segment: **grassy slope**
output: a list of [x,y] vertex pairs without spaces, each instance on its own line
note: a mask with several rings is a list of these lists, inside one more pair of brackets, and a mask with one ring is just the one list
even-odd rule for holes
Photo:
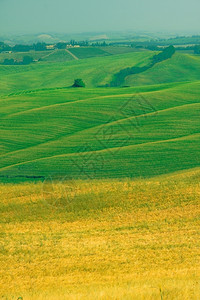
[[132,52],[147,51],[142,49],[137,49],[129,47],[122,46],[118,47],[120,46],[107,46],[105,47],[101,47],[101,49],[108,53],[113,55],[127,53]]
[[107,56],[111,54],[105,51],[100,48],[92,47],[81,47],[79,48],[69,48],[69,51],[74,54],[74,55],[80,59],[83,59],[92,57]]
[[[157,91],[154,86],[148,89],[139,87],[140,94],[136,94],[137,89],[132,88],[120,89],[101,89],[81,90],[67,89],[40,91],[28,94],[12,96],[1,102],[2,109],[1,142],[0,171],[4,174],[11,172],[12,175],[26,174],[31,175],[43,175],[62,172],[75,177],[124,177],[128,176],[135,177],[150,177],[156,175],[199,166],[198,150],[199,146],[199,124],[198,120],[200,107],[198,97],[200,86],[199,82],[195,83],[164,85]],[[94,161],[98,161],[95,167]]]
[[[152,54],[148,52],[140,52],[120,55],[54,64],[43,63],[29,66],[1,67],[2,81],[1,97],[0,104],[2,121],[0,125],[1,142],[0,169],[1,174],[45,176],[53,172],[62,173],[76,177],[136,177],[140,176],[145,177],[191,168],[199,165],[198,149],[199,145],[199,82],[177,83],[129,88],[112,88],[70,89],[60,88],[66,83],[79,75],[85,80],[88,86],[95,86],[104,82],[118,69],[131,64],[144,64]],[[191,63],[189,76],[193,79],[197,77],[198,58],[177,54],[173,59],[159,64],[158,67],[166,66],[171,73],[171,81],[176,79],[170,67],[173,66],[177,73],[180,69],[184,70],[184,80],[189,79],[185,63]],[[95,169],[95,161],[98,161]],[[165,79],[164,70],[162,74]]]
[[54,50],[56,51],[52,51],[50,55],[49,54],[41,57],[42,59],[42,61],[49,62],[64,62],[73,60],[73,57],[68,53],[64,50]]
[[107,47],[90,47],[72,48],[68,49],[80,59],[88,58],[91,57],[100,56],[115,55],[128,53],[133,52],[142,52],[146,50],[140,50],[129,47],[109,46],[105,46]]
[[157,64],[152,68],[141,74],[128,76],[126,79],[126,85],[135,85],[158,84],[162,83],[186,81],[200,80],[200,71],[199,73],[200,65],[200,57],[192,55],[176,53],[171,59]]
[[16,299],[20,296],[27,300],[32,299],[136,299],[197,300],[200,292],[198,279],[200,274],[199,263],[199,199],[200,189],[199,185],[200,171],[198,169],[181,174],[172,175],[168,177],[145,181],[118,180],[92,181],[47,182],[35,184],[0,185],[0,213],[1,239],[0,258],[1,263],[0,274],[0,295],[5,299]]
[[125,68],[131,65],[140,64],[148,61],[148,59],[154,54],[151,52],[135,52],[137,53],[132,53],[86,59],[78,61],[74,61],[59,63],[53,63],[43,62],[26,66],[0,66],[0,75],[1,79],[0,86],[0,94],[8,94],[14,92],[26,90],[32,90],[44,88],[66,87],[72,85],[75,78],[82,78],[88,87],[94,87],[105,84],[111,81],[112,75],[120,70],[120,69]]

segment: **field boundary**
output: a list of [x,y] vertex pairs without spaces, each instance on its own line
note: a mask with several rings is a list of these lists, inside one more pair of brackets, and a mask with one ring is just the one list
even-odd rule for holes
[[65,49],[66,52],[72,56],[75,60],[79,60],[79,58],[72,53],[72,52],[67,49]]

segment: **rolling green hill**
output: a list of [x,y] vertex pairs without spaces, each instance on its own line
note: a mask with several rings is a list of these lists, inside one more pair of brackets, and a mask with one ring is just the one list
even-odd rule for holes
[[[96,87],[108,83],[116,71],[128,66],[136,65],[141,66],[147,63],[152,56],[154,52],[139,52],[111,56],[85,59],[77,61],[51,63],[45,62],[27,66],[0,66],[1,83],[0,114],[1,118],[0,129],[1,142],[0,147],[0,178],[5,181],[7,176],[13,178],[21,176],[25,179],[36,176],[44,178],[50,174],[65,175],[75,178],[94,178],[149,177],[193,168],[199,166],[199,119],[200,105],[199,101],[200,85],[198,78],[199,58],[187,55],[177,54],[172,58],[158,64],[151,69],[141,74],[134,75],[135,87],[114,88]],[[86,89],[65,88],[73,83],[73,79],[81,77],[86,83]],[[147,83],[138,87],[139,83]],[[133,80],[133,75],[127,81]],[[150,86],[151,81],[156,84]],[[163,84],[159,82],[168,82]]]
[[197,167],[200,161],[198,153],[199,149],[199,118],[200,106],[199,102],[200,82],[160,85],[158,89],[154,86],[136,88],[66,89],[53,89],[15,95],[11,95],[0,102],[1,108],[1,138],[0,175],[19,176],[47,176],[51,174],[64,174],[75,178],[134,177],[148,177]]
[[[125,54],[84,59],[77,61],[75,60],[67,62],[55,62],[57,63],[42,62],[25,66],[0,66],[0,76],[1,80],[0,85],[0,94],[16,93],[24,90],[28,91],[37,89],[61,87],[71,86],[75,78],[81,78],[85,81],[87,88],[96,87],[110,82],[114,73],[118,72],[120,69],[125,68],[131,65],[138,65],[143,64],[148,61],[149,58],[153,56],[154,52],[137,52]],[[47,58],[50,59],[51,55]]]
[[143,73],[135,75],[128,76],[126,79],[126,84],[131,86],[136,85],[158,84],[162,83],[186,81],[200,80],[200,71],[199,73],[200,65],[200,57],[192,55],[176,53],[171,59],[165,61],[155,65],[155,66],[148,70]]

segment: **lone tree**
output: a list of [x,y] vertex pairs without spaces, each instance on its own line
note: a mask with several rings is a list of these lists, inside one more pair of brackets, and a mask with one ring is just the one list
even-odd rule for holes
[[82,79],[75,79],[74,82],[75,83],[71,86],[74,87],[85,87],[85,84]]

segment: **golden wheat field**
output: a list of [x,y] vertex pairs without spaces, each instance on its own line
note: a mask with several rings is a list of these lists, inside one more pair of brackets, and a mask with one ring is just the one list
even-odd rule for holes
[[200,193],[199,177],[200,173],[198,169],[187,173],[145,180],[125,180],[64,181],[57,179],[35,183],[7,184],[0,186],[1,219],[0,237],[1,241],[0,254],[0,299],[51,299],[166,299],[171,300],[200,299],[200,241],[199,237],[200,209],[199,201]]

